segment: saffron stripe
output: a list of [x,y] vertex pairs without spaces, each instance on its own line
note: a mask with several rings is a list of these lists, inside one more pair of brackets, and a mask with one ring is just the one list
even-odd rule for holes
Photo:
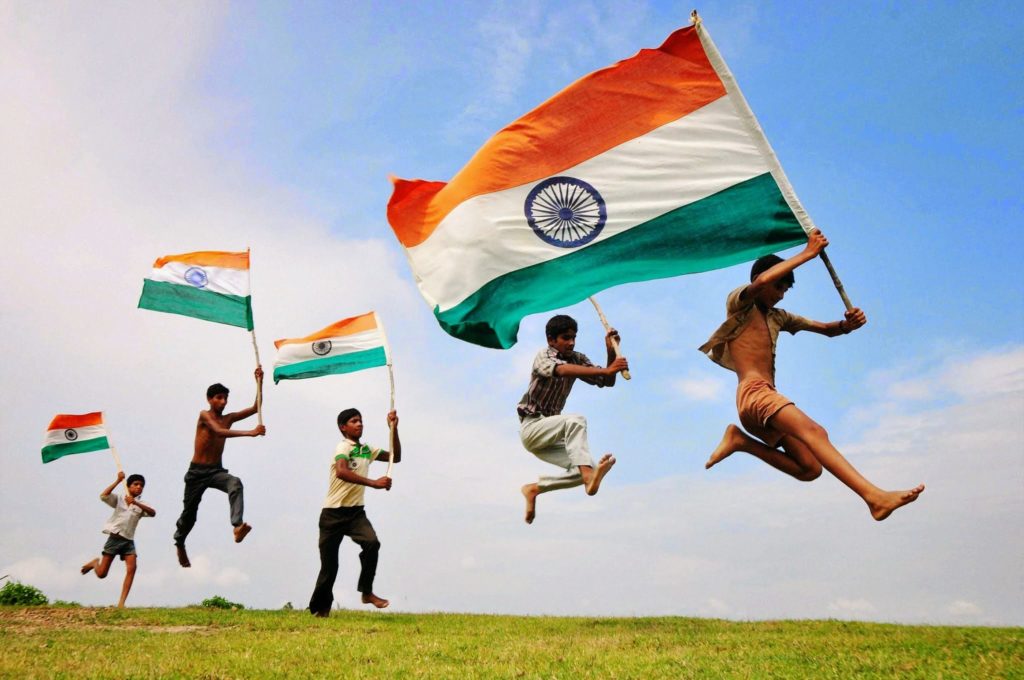
[[350,335],[378,328],[374,311],[362,315],[345,319],[303,338],[281,339],[274,342],[275,346],[279,348],[283,345],[307,343],[323,339],[328,339]]
[[154,268],[159,268],[170,262],[179,262],[192,265],[205,266],[213,266],[237,269],[249,269],[249,252],[200,251],[196,252],[162,256],[154,262]]
[[68,429],[99,425],[103,424],[102,412],[94,412],[80,415],[66,414],[59,414],[52,419],[47,430]]

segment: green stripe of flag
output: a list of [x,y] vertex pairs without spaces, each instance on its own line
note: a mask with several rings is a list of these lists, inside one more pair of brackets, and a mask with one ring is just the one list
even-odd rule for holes
[[599,291],[624,283],[677,276],[727,267],[806,242],[807,237],[770,174],[766,173],[670,212],[566,256],[521,269],[491,281],[455,307],[442,313],[435,307],[435,315],[446,332],[462,340],[489,347],[508,348],[516,342],[520,321],[527,315],[572,305]]
[[214,322],[245,328],[249,330],[254,329],[250,295],[245,297],[208,291],[186,285],[144,279],[144,288],[138,304],[139,308],[188,316]]
[[48,445],[42,449],[42,459],[43,463],[48,463],[64,456],[101,450],[110,448],[107,437],[106,436],[87,440],[58,444]]
[[383,347],[376,347],[370,349],[300,362],[274,368],[273,378],[276,383],[283,379],[300,379],[317,377],[332,374],[348,373],[379,366],[383,366],[387,364],[386,354]]

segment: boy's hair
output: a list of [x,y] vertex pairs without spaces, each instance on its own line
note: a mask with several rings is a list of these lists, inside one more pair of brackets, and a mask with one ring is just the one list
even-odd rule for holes
[[143,475],[139,474],[132,474],[127,477],[126,481],[126,485],[130,486],[137,481],[141,482],[144,487],[145,485],[145,479]]
[[361,416],[361,414],[356,408],[349,408],[341,411],[338,415],[337,420],[337,424],[339,428],[346,424],[350,419],[356,416]]
[[208,387],[206,394],[208,400],[209,399],[220,394],[229,395],[229,389],[225,386],[219,383],[216,383]]
[[[757,259],[752,266],[750,276],[751,283],[762,273],[768,270],[774,266],[784,261],[782,258],[774,254],[769,254]],[[789,284],[790,287],[795,284],[795,274],[791,271],[779,279],[780,282]]]
[[567,331],[578,331],[578,326],[576,320],[567,315],[556,315],[547,322],[545,330],[547,338],[555,338]]

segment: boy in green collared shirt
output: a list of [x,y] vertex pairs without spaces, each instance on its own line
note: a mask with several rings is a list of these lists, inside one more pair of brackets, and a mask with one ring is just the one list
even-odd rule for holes
[[[348,536],[361,547],[360,557],[361,571],[358,582],[358,588],[363,602],[383,609],[390,603],[372,592],[380,545],[375,532],[365,513],[364,506],[365,487],[390,490],[393,481],[387,476],[371,479],[367,476],[370,463],[376,460],[388,460],[389,452],[360,443],[364,426],[360,412],[352,407],[338,414],[337,423],[343,438],[337,447],[331,467],[329,489],[319,520],[319,546],[321,567],[308,608],[315,616],[328,617],[334,599],[332,589],[338,572],[338,552],[343,537]],[[391,410],[387,417],[388,425],[394,427],[394,462],[401,462],[401,445],[397,430],[398,420],[396,412]]]

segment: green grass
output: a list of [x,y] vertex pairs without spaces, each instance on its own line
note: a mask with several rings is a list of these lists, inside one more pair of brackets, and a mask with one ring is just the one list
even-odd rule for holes
[[316,619],[301,611],[229,611],[201,609],[108,609],[33,607],[0,607],[0,677],[134,678],[155,677],[222,678],[284,677],[493,678],[914,678],[1024,678],[1024,629],[905,626],[828,621],[738,622],[683,618],[611,619],[334,612],[329,619]]

